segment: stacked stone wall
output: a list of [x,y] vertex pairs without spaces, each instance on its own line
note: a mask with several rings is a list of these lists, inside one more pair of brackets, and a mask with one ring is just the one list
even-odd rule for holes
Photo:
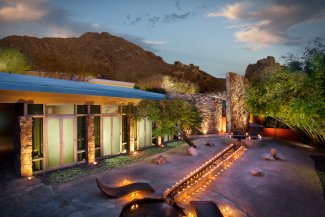
[[249,82],[246,78],[235,73],[229,72],[226,79],[227,95],[226,109],[227,117],[227,131],[228,133],[232,132],[236,133],[243,134],[247,131],[249,119],[249,113],[245,106],[245,99],[247,91],[249,86]]
[[19,135],[18,144],[16,144],[20,149],[20,173],[22,177],[26,177],[31,176],[33,175],[32,162],[32,124],[33,120],[32,117],[27,117],[21,116],[23,117],[18,117],[18,125],[19,125],[18,129]]
[[86,120],[87,136],[87,159],[90,164],[95,162],[95,129],[94,116],[92,115],[88,116],[87,116]]
[[176,94],[170,93],[171,96],[183,99],[195,104],[195,105],[199,112],[202,119],[202,123],[200,127],[199,126],[200,131],[204,134],[213,134],[222,132],[222,100],[226,99],[226,93],[224,92],[221,92],[217,93],[210,93],[188,94]]

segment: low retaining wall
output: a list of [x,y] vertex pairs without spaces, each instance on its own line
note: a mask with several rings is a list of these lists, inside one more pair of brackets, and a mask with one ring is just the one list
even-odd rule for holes
[[289,140],[298,141],[299,139],[297,135],[294,131],[290,129],[278,128],[264,128],[263,131],[263,136],[266,137],[279,138]]

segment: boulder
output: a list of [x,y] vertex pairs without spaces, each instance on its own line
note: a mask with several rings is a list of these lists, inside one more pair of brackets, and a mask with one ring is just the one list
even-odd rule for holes
[[251,170],[250,173],[252,176],[258,176],[259,177],[264,175],[264,171],[263,173],[260,169],[254,168],[256,169]]
[[152,159],[152,163],[158,164],[158,165],[166,163],[167,158],[165,156],[161,155],[160,155],[157,157]]
[[210,146],[211,147],[216,145],[212,143],[211,143],[206,143],[206,146]]
[[264,154],[262,157],[262,159],[267,160],[274,161],[275,159],[272,155],[268,154]]
[[197,149],[193,147],[189,147],[188,149],[187,147],[187,151],[189,155],[193,156],[197,156],[198,154],[198,153]]
[[276,159],[277,153],[277,152],[275,148],[271,148],[271,150],[270,151],[272,156]]

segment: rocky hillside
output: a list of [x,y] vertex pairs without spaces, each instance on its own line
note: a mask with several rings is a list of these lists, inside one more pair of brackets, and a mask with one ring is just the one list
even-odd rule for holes
[[183,80],[198,83],[202,92],[220,91],[225,89],[225,80],[216,78],[200,70],[199,67],[192,65],[184,65],[176,60],[174,65],[167,64],[162,58],[148,51],[143,50],[142,48],[122,38],[111,35],[108,33],[86,33],[77,38],[40,38],[24,36],[10,36],[0,40],[0,46],[14,48],[19,50],[29,58],[33,70],[47,72],[59,72],[76,74],[81,75],[91,75],[102,78],[133,82],[139,86],[143,86],[147,88],[158,88],[163,76],[168,75],[173,76]]
[[259,60],[254,64],[249,64],[246,69],[245,76],[248,80],[252,81],[256,81],[260,79],[263,73],[267,73],[272,71],[273,70],[280,69],[281,67],[281,65],[275,61],[275,58],[271,56],[266,57],[268,58],[264,58],[260,60]]

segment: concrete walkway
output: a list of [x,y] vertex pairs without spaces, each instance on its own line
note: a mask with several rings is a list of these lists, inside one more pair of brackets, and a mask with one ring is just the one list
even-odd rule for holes
[[[325,205],[320,182],[314,168],[314,163],[310,157],[313,153],[307,150],[286,145],[280,142],[272,141],[267,141],[265,147],[247,150],[237,162],[218,177],[208,190],[197,195],[197,200],[214,200],[221,209],[227,206],[238,216],[254,216],[259,217],[272,216],[325,216]],[[76,181],[60,185],[52,186],[45,185],[35,178],[31,180],[23,179],[15,179],[1,186],[0,209],[0,216],[69,216],[73,217],[82,216],[99,216],[118,217],[123,206],[131,198],[111,199],[104,196],[97,188],[95,181],[96,176],[103,179],[108,183],[114,185],[119,185],[126,179],[133,181],[146,181],[157,191],[150,196],[160,197],[163,191],[224,148],[223,137],[199,137],[195,142],[198,146],[199,156],[191,157],[187,155],[185,146],[172,150],[165,154],[168,160],[167,164],[157,165],[151,163],[150,159],[118,169],[110,170],[98,175],[86,177]],[[266,161],[260,158],[263,154],[269,152],[270,147],[274,147],[285,157],[285,161]],[[258,168],[265,172],[265,176],[261,177],[250,176],[249,171],[254,168]],[[213,147],[205,146],[207,142],[217,145]]]
[[[248,216],[265,217],[288,217],[292,216],[299,217],[321,217],[325,216],[325,202],[322,193],[322,186],[314,168],[314,162],[309,156],[316,153],[289,145],[284,142],[268,140],[270,141],[264,141],[264,146],[260,148],[248,149],[233,166],[220,175],[212,185],[209,190],[197,196],[197,200],[214,200],[222,210],[226,207],[232,210],[235,216],[245,216],[243,213]],[[284,156],[284,161],[268,161],[261,158],[265,153],[270,153],[270,148],[276,148],[278,152]],[[264,176],[260,177],[251,176],[250,171],[257,168],[264,172]]]

